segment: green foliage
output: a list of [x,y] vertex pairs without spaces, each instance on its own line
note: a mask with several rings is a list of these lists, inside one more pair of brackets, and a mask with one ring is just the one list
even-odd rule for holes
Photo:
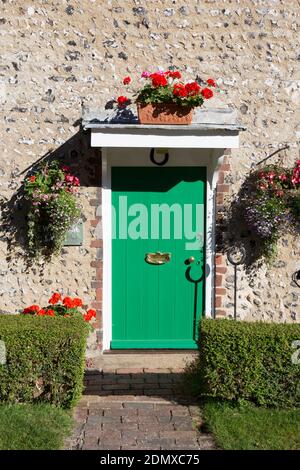
[[248,400],[263,406],[292,407],[300,405],[300,364],[293,364],[292,356],[295,351],[293,347],[293,341],[300,340],[300,324],[271,324],[259,322],[252,323],[227,320],[210,320],[206,319],[201,322],[200,343],[200,356],[191,373],[198,375],[198,390],[201,395],[236,401],[241,399]]
[[27,216],[27,231],[29,254],[33,256],[43,255],[50,256],[59,252],[63,244],[67,232],[80,215],[80,211],[77,205],[75,194],[79,185],[79,179],[71,175],[66,167],[65,172],[60,167],[57,161],[42,165],[38,168],[37,172],[25,180],[24,185],[25,194],[29,204],[29,208]]
[[257,407],[247,402],[242,404],[235,405],[225,402],[208,401],[203,406],[204,418],[209,430],[213,433],[215,439],[218,447],[227,450],[298,450],[300,447],[300,409],[292,410]]
[[186,107],[192,108],[197,107],[202,105],[204,101],[203,96],[200,94],[193,96],[182,97],[174,95],[173,90],[173,85],[169,84],[166,86],[154,87],[148,82],[141,91],[137,95],[136,101],[143,104],[156,103],[174,103],[181,106]]
[[14,405],[0,405],[0,450],[55,450],[63,448],[64,440],[69,434],[71,430],[73,422],[69,412],[51,405],[43,404],[30,405],[20,404]]
[[47,402],[67,408],[74,406],[80,397],[82,392],[85,361],[85,352],[88,327],[81,318],[16,316],[12,315],[0,315],[0,338],[5,344],[7,360],[5,364],[0,365],[0,402],[11,403],[28,403]]

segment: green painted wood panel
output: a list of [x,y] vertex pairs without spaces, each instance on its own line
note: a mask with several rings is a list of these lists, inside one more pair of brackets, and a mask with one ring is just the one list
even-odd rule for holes
[[[203,312],[204,306],[204,243],[199,243],[199,238],[204,237],[205,225],[206,169],[201,167],[112,167],[112,215],[114,222],[112,246],[112,349],[141,348],[175,348],[192,349],[196,348],[196,325]],[[171,252],[171,261],[162,265],[150,265],[145,260],[146,253],[158,252]],[[189,265],[187,259],[194,256],[195,262]],[[197,284],[191,281],[201,279]]]

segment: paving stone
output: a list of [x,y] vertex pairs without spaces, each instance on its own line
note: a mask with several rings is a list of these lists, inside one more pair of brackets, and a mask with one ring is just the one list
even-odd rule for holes
[[192,439],[197,437],[197,435],[195,431],[186,431],[166,430],[160,430],[160,436],[163,438],[170,438],[180,440],[192,440]]
[[[131,408],[109,408],[107,409],[103,409],[104,416],[118,416],[123,417],[127,416],[128,417],[136,417],[137,415],[137,409]],[[141,410],[144,411],[146,410]]]
[[109,444],[117,442],[120,443],[121,439],[121,431],[119,430],[104,430],[99,433],[98,432],[99,442],[101,444],[107,443]]
[[174,444],[174,440],[165,438],[158,438],[150,439],[152,438],[148,438],[144,439],[138,439],[137,441],[137,445],[148,446],[148,448],[156,447],[157,446],[167,448],[172,445]]
[[128,402],[124,403],[124,408],[128,408],[143,409],[154,409],[154,407],[153,403],[140,403],[136,402],[136,403],[131,402]]
[[110,424],[103,424],[103,430],[112,429],[116,429],[116,428],[121,431],[123,430],[124,431],[129,430],[131,431],[138,430],[138,423],[136,422],[127,422],[125,423],[120,423],[116,426],[118,427],[113,426]]
[[139,429],[142,431],[154,431],[158,429],[161,431],[165,432],[170,431],[170,432],[174,431],[174,426],[170,423],[160,423],[159,425],[156,423],[140,423],[139,425]]

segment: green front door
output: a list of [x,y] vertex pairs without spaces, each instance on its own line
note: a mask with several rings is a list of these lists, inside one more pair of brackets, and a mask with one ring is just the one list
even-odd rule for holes
[[201,167],[112,167],[112,211],[113,229],[112,252],[112,349],[141,348],[160,348],[195,349],[197,345],[197,323],[204,311],[205,221],[205,203],[206,169]]

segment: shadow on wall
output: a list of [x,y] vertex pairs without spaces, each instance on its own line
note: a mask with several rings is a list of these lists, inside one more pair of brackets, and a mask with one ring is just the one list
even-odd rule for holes
[[233,199],[227,207],[223,211],[218,213],[216,224],[216,236],[217,251],[224,254],[234,247],[242,248],[245,253],[245,258],[243,263],[246,273],[250,275],[255,275],[255,271],[263,264],[262,254],[263,256],[262,248],[255,235],[248,227],[245,222],[239,204]]
[[77,133],[75,134],[62,145],[58,148],[54,150],[50,150],[24,170],[17,176],[22,180],[18,190],[12,195],[10,199],[1,197],[0,202],[1,219],[0,224],[0,240],[7,243],[7,248],[6,261],[12,267],[14,259],[22,257],[26,270],[33,265],[33,260],[27,254],[27,241],[26,230],[28,207],[28,203],[25,198],[23,181],[37,170],[39,164],[57,160],[62,164],[70,167],[72,173],[79,177],[81,187],[101,187],[101,158],[99,154],[99,150],[91,148],[89,144],[90,140],[89,133],[85,131],[80,127]]

